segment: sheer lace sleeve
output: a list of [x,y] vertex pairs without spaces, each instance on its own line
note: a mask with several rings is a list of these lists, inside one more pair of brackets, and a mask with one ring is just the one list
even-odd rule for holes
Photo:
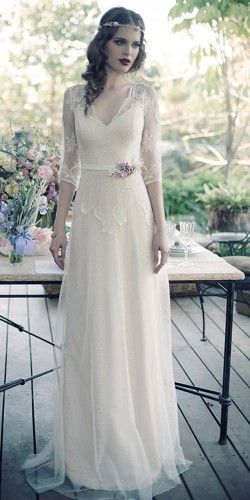
[[148,87],[145,94],[147,94],[145,102],[144,121],[144,126],[142,135],[141,146],[142,176],[146,185],[155,181],[162,182],[161,154],[160,150],[161,128],[161,122],[157,92],[153,87]]
[[76,138],[74,118],[72,98],[71,95],[71,89],[67,88],[64,94],[62,121],[61,155],[61,158],[59,172],[59,182],[64,181],[71,183],[75,186],[75,189],[77,189],[80,181],[81,169],[78,151],[77,138]]

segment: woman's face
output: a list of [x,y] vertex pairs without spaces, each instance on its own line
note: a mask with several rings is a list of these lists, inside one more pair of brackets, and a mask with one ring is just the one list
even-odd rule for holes
[[[134,62],[138,54],[140,45],[141,31],[128,27],[119,27],[113,37],[106,44],[106,53],[108,56],[106,63],[113,71],[117,71],[125,73],[130,69]],[[126,65],[126,61],[120,62],[125,59],[129,62]]]

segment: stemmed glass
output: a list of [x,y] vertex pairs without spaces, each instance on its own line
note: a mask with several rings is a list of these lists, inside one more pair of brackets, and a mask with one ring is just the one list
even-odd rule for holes
[[[175,232],[176,228],[176,223],[168,222],[166,222],[166,228],[170,251],[171,249],[171,248],[174,244],[177,239],[178,241],[178,237]],[[183,261],[178,261],[178,259],[172,257],[171,254],[170,254],[168,258],[168,268],[171,268],[171,266],[175,268],[177,264],[178,265],[183,265]]]
[[181,221],[179,222],[180,232],[180,237],[181,241],[189,246],[193,243],[193,237],[195,225],[195,222],[189,221]]
[[174,244],[176,237],[175,238],[176,223],[168,222],[166,222],[166,227],[168,240],[169,244],[169,249]]

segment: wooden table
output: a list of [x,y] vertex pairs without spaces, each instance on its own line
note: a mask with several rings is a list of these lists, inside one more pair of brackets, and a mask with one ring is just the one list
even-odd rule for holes
[[[234,288],[236,281],[244,279],[246,275],[228,263],[222,258],[201,247],[200,248],[201,252],[185,257],[170,257],[167,264],[169,275],[169,281],[175,283],[205,283],[212,286],[214,284],[221,287],[225,293],[226,297],[225,333],[223,367],[222,388],[222,393],[208,389],[175,382],[177,389],[202,397],[218,401],[221,405],[221,412],[219,444],[225,444],[227,439],[228,408],[231,403],[229,392],[233,314]],[[63,273],[54,262],[49,252],[46,256],[25,256],[23,265],[17,268],[10,266],[7,257],[0,255],[0,284],[61,284]],[[39,376],[41,376],[54,370],[50,370],[26,379],[19,379],[0,386],[0,391],[4,391]],[[56,272],[37,273],[35,267],[35,261],[47,261]],[[49,295],[33,294],[25,295],[21,294],[1,294],[0,297],[45,297]],[[7,322],[20,330],[25,328],[0,315],[0,320]],[[50,343],[54,346],[53,342],[45,341]],[[28,333],[32,335],[36,334]]]

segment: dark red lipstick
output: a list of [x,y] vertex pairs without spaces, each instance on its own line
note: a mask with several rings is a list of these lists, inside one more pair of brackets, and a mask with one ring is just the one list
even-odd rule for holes
[[130,60],[125,58],[123,59],[118,60],[122,63],[120,64],[126,65],[130,64]]

